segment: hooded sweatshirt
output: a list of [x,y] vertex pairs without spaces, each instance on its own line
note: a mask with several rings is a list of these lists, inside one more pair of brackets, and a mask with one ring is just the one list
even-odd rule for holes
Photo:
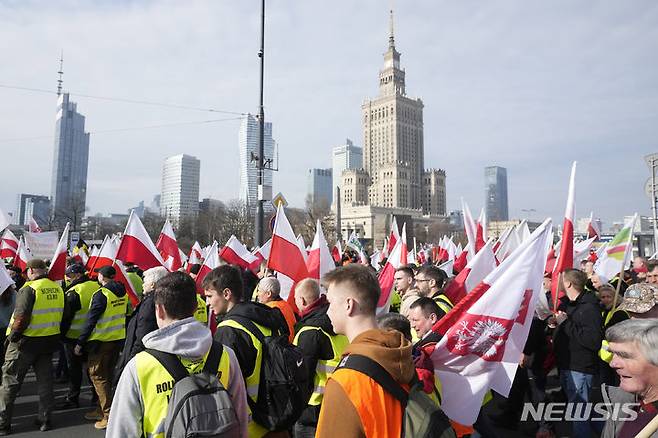
[[[371,329],[358,335],[346,349],[344,355],[356,354],[365,356],[377,362],[400,384],[409,384],[416,372],[412,360],[412,344],[400,333],[393,330],[387,330]],[[320,438],[328,437],[360,437],[373,436],[374,431],[366,431],[355,406],[356,400],[351,400],[343,387],[331,377],[326,386],[316,436]],[[375,418],[390,415],[401,415],[401,410],[395,413],[387,412],[371,412]],[[361,394],[361,404],[367,406],[371,405],[370,394]],[[395,431],[385,431],[386,436],[399,436],[400,430]],[[387,423],[382,419],[381,424]]]
[[[109,422],[105,437],[112,438],[137,437],[142,436],[142,421],[144,410],[144,402],[137,374],[136,361],[133,357],[123,370],[117,386],[110,413]],[[181,357],[196,359],[202,357],[209,351],[212,344],[212,336],[209,329],[197,321],[193,316],[176,322],[148,334],[142,340],[146,348],[174,354]],[[246,391],[235,353],[231,348],[224,346],[224,351],[229,357],[230,368],[229,383],[227,390],[232,400],[241,428],[241,436],[247,436],[248,412],[247,408]]]

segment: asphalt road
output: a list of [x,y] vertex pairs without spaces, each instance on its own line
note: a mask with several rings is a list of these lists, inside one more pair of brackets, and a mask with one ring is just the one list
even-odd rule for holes
[[[11,436],[36,438],[41,437],[75,438],[80,437],[92,438],[97,437],[104,437],[104,431],[95,430],[92,422],[84,419],[83,415],[93,409],[90,402],[91,393],[88,381],[84,383],[79,408],[62,411],[54,410],[52,418],[53,430],[41,433],[35,424],[38,402],[37,387],[34,373],[30,372],[27,376],[15,404]],[[55,383],[55,399],[56,403],[63,401],[67,391],[67,385]]]

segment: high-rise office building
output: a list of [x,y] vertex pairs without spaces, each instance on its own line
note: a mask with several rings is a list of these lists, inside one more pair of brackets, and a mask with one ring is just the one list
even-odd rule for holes
[[350,139],[346,139],[346,144],[335,146],[332,151],[332,202],[336,202],[336,190],[339,186],[340,188],[343,171],[350,169],[359,169],[363,167],[363,149],[354,145]]
[[67,222],[71,223],[72,230],[76,230],[81,224],[86,207],[87,178],[90,134],[85,131],[85,117],[77,111],[77,104],[70,101],[68,92],[58,95],[53,166],[51,185],[51,203],[55,225],[60,227]]
[[51,204],[50,200],[47,196],[30,194],[20,194],[18,197],[18,201],[16,221],[17,225],[27,225],[30,215],[42,227],[50,222]]
[[319,169],[316,168],[308,170],[308,194],[310,203],[314,205],[326,205],[328,208],[332,202],[332,193],[333,189],[332,182],[332,169]]
[[[256,209],[258,198],[258,174],[257,163],[259,151],[259,121],[257,116],[249,114],[241,122],[239,134],[239,160],[240,164],[239,169],[240,178],[239,199],[246,203],[250,209]],[[266,167],[272,167],[274,158],[274,141],[272,137],[272,122],[265,122],[264,127],[264,162]],[[273,170],[264,169],[264,187],[266,194],[271,195],[273,180]],[[270,202],[264,202],[264,210],[271,211],[272,207]]]
[[508,209],[507,168],[496,166],[485,167],[484,177],[485,175],[485,197],[486,213],[488,221],[507,221],[509,218]]
[[169,219],[175,227],[179,224],[181,219],[187,217],[195,217],[199,210],[199,196],[200,162],[197,158],[184,154],[168,157],[164,162],[162,177],[162,192],[160,200],[160,209],[161,215]]

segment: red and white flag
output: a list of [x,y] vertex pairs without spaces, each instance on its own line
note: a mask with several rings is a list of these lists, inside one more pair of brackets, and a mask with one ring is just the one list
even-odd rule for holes
[[588,238],[595,238],[595,240],[599,240],[601,237],[601,224],[600,220],[596,219],[594,219],[593,214],[593,212],[591,212],[587,230],[588,236]]
[[499,237],[494,245],[493,249],[494,253],[496,253],[502,244],[508,237],[513,231],[515,226],[511,225],[511,226],[507,227]]
[[516,230],[518,237],[519,244],[522,243],[529,238],[531,233],[530,234],[528,223],[526,219],[523,219],[519,225],[517,226]]
[[116,272],[115,280],[123,285],[126,291],[128,299],[133,307],[136,307],[139,302],[139,297],[132,282],[128,278],[126,270],[123,264],[120,260],[115,260],[114,265]]
[[217,241],[215,241],[212,246],[207,258],[205,259],[203,264],[200,269],[196,278],[197,290],[199,294],[204,294],[203,290],[202,285],[203,280],[208,273],[219,266],[220,264]]
[[476,253],[476,240],[477,228],[472,216],[470,209],[467,203],[462,199],[462,207],[464,227],[468,242],[467,243],[467,252],[468,250],[467,259],[470,260]]
[[289,289],[282,287],[281,294],[281,298],[286,300],[294,306],[294,285],[298,282],[309,277],[309,275],[304,257],[291,226],[284,212],[283,206],[279,205],[277,210],[274,227],[270,252],[267,267],[285,276],[289,277],[292,281],[292,285]]
[[0,297],[6,291],[8,287],[15,284],[15,283],[11,277],[11,276],[5,267],[4,263],[0,263]]
[[[98,256],[99,252],[99,248],[94,245],[95,246],[92,246],[90,254],[88,259],[86,263],[85,264],[86,269],[88,270],[92,267],[96,260]],[[107,235],[105,238],[108,239]]]
[[395,216],[393,216],[391,223],[391,229],[388,241],[388,244],[386,253],[389,255],[400,238],[399,230]]
[[579,269],[580,263],[585,260],[589,257],[591,248],[593,243],[596,239],[596,237],[592,237],[584,241],[576,243],[574,243],[574,256],[573,267]]
[[190,251],[189,257],[188,257],[186,270],[189,274],[192,265],[198,264],[202,264],[202,249],[199,243],[196,240]]
[[164,260],[164,266],[170,271],[176,271],[181,268],[183,264],[180,255],[180,251],[178,247],[176,237],[172,226],[168,219],[166,219],[158,239],[155,246]]
[[336,263],[340,263],[342,259],[343,253],[342,245],[341,244],[340,240],[337,240],[335,245],[334,246],[331,251],[332,256],[335,262]]
[[8,215],[1,209],[0,210],[0,231],[4,230],[6,228],[10,225],[11,222]]
[[485,244],[487,240],[487,222],[486,213],[484,208],[482,208],[476,226],[476,252],[480,250]]
[[29,215],[28,220],[28,224],[27,222],[29,232],[34,233],[38,233],[42,232],[42,230],[36,221],[32,216],[33,215]]
[[305,261],[307,261],[308,257],[308,253],[305,242],[302,235],[300,234],[299,234],[296,239],[301,252],[303,256]]
[[271,245],[272,240],[271,238],[260,247],[256,248],[253,252],[254,256],[256,256],[260,261],[260,262],[269,260],[269,254],[270,256]]
[[118,248],[118,244],[115,239],[106,236],[99,250],[97,255],[94,259],[88,271],[90,275],[94,277],[97,275],[95,270],[105,266],[112,266],[116,258]]
[[313,278],[319,281],[327,273],[335,269],[335,263],[330,252],[319,219],[316,224],[316,231],[307,262],[307,267],[310,278]]
[[460,301],[495,269],[497,265],[493,249],[493,239],[490,239],[476,255],[469,261],[464,269],[449,283],[444,292],[444,293],[454,305]]
[[26,244],[22,237],[19,239],[19,244],[16,252],[16,256],[14,258],[13,265],[19,267],[21,271],[25,271],[27,262],[30,260],[31,256],[29,249]]
[[518,230],[518,226],[515,225],[507,229],[500,238],[497,244],[497,247],[495,252],[496,260],[501,263],[510,255],[521,245],[522,241],[519,236]]
[[402,239],[398,239],[396,244],[389,256],[385,265],[379,274],[378,279],[381,291],[380,297],[377,306],[377,314],[387,313],[389,311],[393,288],[395,271],[399,268],[405,266],[407,254],[406,247],[403,243]]
[[561,243],[559,254],[552,275],[552,280],[551,303],[553,309],[557,309],[558,299],[566,293],[559,289],[559,275],[566,270],[573,268],[574,260],[574,247],[573,243],[574,235],[575,207],[575,188],[576,162],[573,162],[569,183],[568,195],[563,226]]
[[13,233],[7,228],[2,235],[2,237],[0,240],[0,258],[11,258],[15,257],[19,245],[19,241]]
[[425,350],[431,354],[437,376],[446,388],[460,388],[456,391],[447,391],[443,396],[441,407],[451,420],[467,425],[474,423],[480,411],[485,391],[492,389],[504,396],[508,396],[528,334],[536,304],[542,291],[542,280],[552,222],[548,218],[532,235],[530,240],[526,242],[493,271],[445,316],[438,321],[432,329],[443,337],[435,346]]
[[145,229],[140,219],[132,210],[115,258],[125,262],[132,262],[143,270],[159,266],[165,266],[164,261]]
[[61,281],[65,279],[66,261],[68,254],[69,232],[70,223],[67,223],[61,236],[55,253],[51,260],[48,273],[48,278],[53,281]]
[[258,271],[258,266],[260,262],[260,259],[254,255],[246,248],[244,244],[237,239],[234,235],[231,235],[225,246],[219,251],[219,257],[230,264],[237,265],[244,269],[249,269],[253,271]]
[[409,254],[407,242],[406,221],[403,225],[400,237],[401,243],[401,250],[400,257],[401,257],[400,261],[403,266],[409,264],[410,262],[409,258]]

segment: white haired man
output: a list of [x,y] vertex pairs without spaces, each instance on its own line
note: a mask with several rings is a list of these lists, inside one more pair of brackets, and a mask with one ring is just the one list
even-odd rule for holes
[[[601,438],[634,437],[658,414],[658,319],[630,319],[614,325],[606,331],[606,338],[609,344],[609,351],[614,354],[610,366],[616,371],[620,378],[620,387],[602,386],[603,399],[607,403],[613,403],[614,412],[618,410],[614,404],[635,403],[636,418],[628,421],[621,421],[615,418],[610,418],[607,422]],[[658,431],[652,431],[651,438],[658,438]]]

